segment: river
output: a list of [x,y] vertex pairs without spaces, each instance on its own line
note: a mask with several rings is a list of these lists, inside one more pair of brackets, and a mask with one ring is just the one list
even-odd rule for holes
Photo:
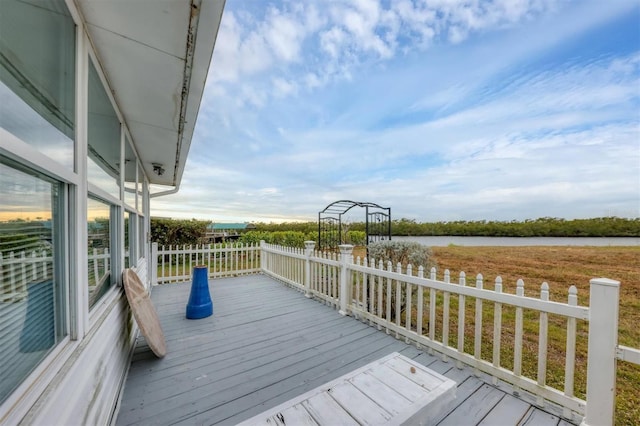
[[444,236],[393,236],[391,240],[400,241],[414,241],[427,246],[440,247],[452,245],[467,246],[640,246],[640,237],[492,237]]

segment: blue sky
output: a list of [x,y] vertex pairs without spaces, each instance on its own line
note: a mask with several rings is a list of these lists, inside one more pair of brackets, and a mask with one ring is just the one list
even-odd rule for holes
[[206,219],[217,221],[314,221],[324,206],[341,199],[376,203],[392,209],[393,219],[408,218],[419,222],[461,220],[519,220],[542,217],[582,218],[606,216],[640,217],[640,1],[494,0],[401,0],[251,1],[227,0],[190,152],[179,194],[152,199],[152,216]]

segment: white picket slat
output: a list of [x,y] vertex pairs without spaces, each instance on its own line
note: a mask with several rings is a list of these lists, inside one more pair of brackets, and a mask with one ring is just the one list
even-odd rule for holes
[[[546,383],[547,357],[548,329],[548,314],[545,312],[540,312],[539,325],[538,359],[537,382],[540,386],[544,386]],[[549,287],[547,282],[542,282],[540,299],[546,301],[549,299]],[[538,394],[536,398],[539,406],[543,406],[545,400]]]
[[[416,330],[417,334],[421,336],[423,333],[423,318],[424,290],[421,286],[417,286],[417,313]],[[424,278],[424,270],[423,266],[420,266],[418,272],[418,278]]]
[[[443,291],[443,321],[442,338],[442,342],[445,346],[449,346],[449,335],[450,313],[450,291]],[[447,268],[444,273],[444,281],[446,284],[450,284],[450,272]],[[442,360],[448,363],[448,358],[446,354],[442,354]]]
[[[564,394],[569,397],[574,397],[574,383],[575,363],[576,341],[576,318],[568,318],[567,321],[566,352],[565,365],[565,377]],[[568,304],[575,306],[577,305],[577,288],[574,286],[569,287]],[[571,412],[565,406],[564,413],[565,417],[571,417]]]
[[[474,345],[474,356],[476,360],[481,360],[482,329],[483,310],[483,302],[481,298],[476,298],[475,311],[475,322]],[[476,276],[476,289],[483,289],[483,277],[481,273]],[[480,374],[478,368],[476,368],[476,374]]]
[[[522,372],[522,355],[523,333],[523,307],[516,307],[515,327],[514,348],[514,369],[513,371],[516,376],[521,376]],[[516,296],[520,297],[524,297],[524,282],[522,279],[518,279],[516,285]]]
[[[466,302],[464,294],[459,294],[458,298],[459,302],[458,315],[458,336],[457,347],[459,352],[464,353],[465,322],[466,314]],[[459,278],[459,284],[462,288],[466,285],[466,274],[463,272],[461,272]],[[463,368],[462,362],[459,359],[456,364],[459,369]]]
[[[502,303],[496,302],[494,306],[494,322],[493,345],[493,367],[500,368],[501,347],[502,325]],[[499,275],[495,280],[495,293],[502,293],[502,279]],[[493,383],[497,385],[497,378],[493,377]]]
[[[405,323],[405,328],[410,331],[411,329],[412,300],[412,287],[410,283],[406,283],[406,300]],[[407,268],[406,274],[410,276],[412,275],[412,266],[410,263]],[[406,337],[404,342],[409,343],[410,339],[408,337]]]

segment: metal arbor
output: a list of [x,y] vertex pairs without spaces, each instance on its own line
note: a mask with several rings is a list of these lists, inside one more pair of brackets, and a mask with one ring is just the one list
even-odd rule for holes
[[331,249],[336,247],[340,244],[344,243],[342,224],[342,216],[354,207],[360,207],[365,208],[365,229],[367,245],[370,243],[383,240],[391,240],[391,209],[388,207],[382,207],[374,203],[366,202],[359,202],[347,200],[340,200],[330,204],[323,210],[319,212],[318,229],[318,249]]

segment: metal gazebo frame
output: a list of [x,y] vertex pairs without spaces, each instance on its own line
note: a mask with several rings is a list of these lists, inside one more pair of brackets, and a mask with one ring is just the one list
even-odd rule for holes
[[391,240],[391,207],[382,207],[377,204],[369,202],[359,202],[348,200],[340,200],[330,204],[318,213],[318,249],[332,249],[343,243],[342,222],[342,216],[354,207],[358,207],[365,208],[366,239],[367,245],[373,242],[387,240]]

